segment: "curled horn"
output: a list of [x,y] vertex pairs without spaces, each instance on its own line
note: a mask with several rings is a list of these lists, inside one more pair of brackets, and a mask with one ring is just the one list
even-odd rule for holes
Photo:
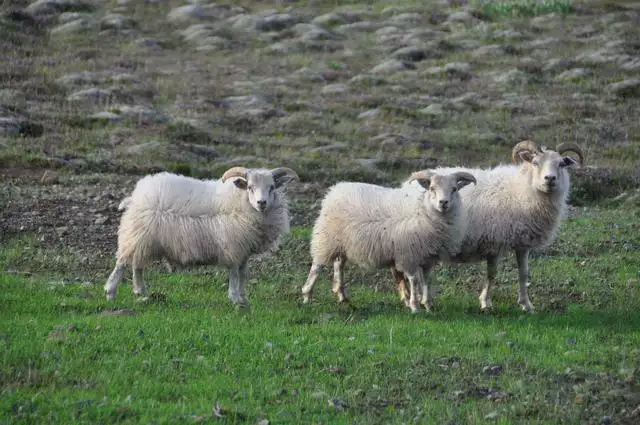
[[428,170],[424,170],[422,171],[413,172],[409,179],[409,181],[418,180],[431,180],[434,174],[436,174],[432,171]]
[[274,180],[277,180],[286,175],[290,176],[291,178],[292,179],[299,180],[299,178],[296,172],[289,168],[285,167],[279,167],[271,170]]
[[577,144],[571,143],[561,143],[557,148],[557,152],[562,155],[566,152],[572,152],[576,154],[578,156],[579,160],[581,166],[584,165],[584,154],[582,150]]
[[465,181],[471,183],[477,184],[476,178],[471,174],[467,172],[461,171],[460,171],[453,174],[456,179],[457,183],[459,181]]
[[520,159],[520,153],[526,151],[531,152],[529,153],[541,152],[541,148],[534,142],[530,140],[525,140],[520,142],[515,145],[512,151],[512,158],[515,163],[518,163]]
[[222,175],[221,180],[223,182],[230,178],[235,177],[239,177],[245,179],[247,174],[247,169],[244,167],[233,167],[228,170]]

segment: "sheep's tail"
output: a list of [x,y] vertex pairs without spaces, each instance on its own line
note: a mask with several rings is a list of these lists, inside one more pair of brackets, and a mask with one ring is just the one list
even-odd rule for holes
[[130,196],[125,198],[121,201],[121,202],[118,207],[118,211],[123,211],[130,205],[132,197]]

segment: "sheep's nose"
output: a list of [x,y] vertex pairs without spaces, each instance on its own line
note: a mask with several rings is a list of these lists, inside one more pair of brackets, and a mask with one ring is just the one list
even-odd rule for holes
[[544,178],[547,183],[551,183],[555,182],[556,178],[556,176],[554,175],[546,175]]
[[258,201],[257,202],[259,207],[264,210],[266,208],[267,202],[266,200],[260,200]]
[[447,200],[440,200],[439,203],[441,207],[441,208],[446,209],[448,207],[449,201]]

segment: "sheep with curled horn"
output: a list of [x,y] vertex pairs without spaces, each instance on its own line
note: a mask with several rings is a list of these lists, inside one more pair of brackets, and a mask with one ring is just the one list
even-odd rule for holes
[[[460,252],[447,261],[455,263],[468,263],[487,261],[487,276],[479,299],[482,310],[492,308],[490,292],[496,277],[498,259],[509,251],[514,251],[518,267],[519,279],[518,303],[525,311],[534,312],[527,288],[530,284],[529,261],[530,250],[548,246],[555,240],[560,226],[567,213],[567,203],[570,191],[570,167],[584,164],[584,153],[578,145],[566,143],[560,145],[554,150],[541,146],[528,139],[516,144],[512,151],[512,158],[515,164],[502,165],[489,169],[454,167],[435,168],[436,173],[449,173],[463,171],[473,173],[478,183],[460,191],[468,223]],[[402,300],[407,300],[408,292],[404,274],[394,267],[390,267]],[[424,189],[408,181],[403,184],[419,191]],[[566,154],[574,153],[578,160]]]
[[126,266],[131,266],[133,270],[133,290],[136,295],[145,296],[147,291],[143,279],[143,271],[154,259],[163,259],[172,264],[184,265],[193,264],[217,264],[227,266],[229,273],[228,295],[233,303],[249,308],[244,289],[248,273],[248,261],[251,256],[277,249],[281,235],[289,232],[290,219],[287,201],[280,189],[287,183],[299,178],[293,170],[283,167],[272,169],[233,167],[225,172],[219,180],[201,180],[165,172],[146,176],[137,183],[131,195],[123,200],[119,207],[123,212],[118,232],[118,247],[116,257],[116,264],[105,285],[107,299],[114,299]]
[[331,187],[322,202],[320,213],[313,227],[310,250],[312,262],[308,277],[302,289],[303,299],[306,304],[310,301],[314,285],[323,266],[333,263],[333,291],[341,302],[347,300],[343,276],[345,262],[350,261],[363,267],[374,268],[393,266],[408,276],[410,293],[407,305],[414,313],[420,310],[419,293],[424,305],[429,297],[429,270],[439,259],[457,252],[464,234],[466,221],[458,190],[476,180],[472,174],[462,171],[451,173],[438,173],[426,170],[412,174],[409,180],[414,181],[426,191],[420,192],[405,188],[388,188],[366,183],[342,182]]

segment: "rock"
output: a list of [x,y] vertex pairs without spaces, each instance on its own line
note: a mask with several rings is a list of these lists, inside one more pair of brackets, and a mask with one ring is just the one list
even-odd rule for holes
[[219,154],[215,148],[209,146],[191,143],[180,143],[180,147],[195,154],[199,156],[203,156],[209,159],[219,157]]
[[608,87],[610,91],[614,94],[619,97],[625,98],[630,97],[640,97],[640,79],[628,79],[623,81],[611,84]]
[[356,117],[359,119],[372,119],[376,118],[380,116],[382,112],[379,108],[368,110],[366,111],[361,113]]
[[394,59],[404,61],[418,62],[427,59],[436,59],[442,57],[442,55],[439,51],[429,48],[425,46],[422,47],[418,46],[406,46],[408,47],[401,48],[395,51],[392,55]]
[[289,27],[293,26],[296,22],[292,15],[284,13],[285,14],[276,14],[268,16],[262,18],[257,20],[255,24],[255,29],[266,32],[275,31],[280,31]]
[[436,117],[436,116],[440,116],[444,114],[444,109],[442,104],[437,103],[433,103],[427,107],[419,110],[417,111],[421,114]]
[[41,125],[21,118],[13,117],[0,117],[0,137],[13,137],[17,136],[34,137],[40,137],[44,132],[44,127]]
[[337,94],[345,93],[345,92],[349,91],[349,87],[345,84],[330,84],[323,87],[321,92],[326,95]]
[[335,143],[330,145],[315,147],[317,148],[312,148],[310,151],[314,153],[324,153],[328,154],[331,153],[335,153],[343,151],[349,147],[346,143]]
[[102,88],[91,88],[89,89],[81,90],[73,93],[67,97],[67,100],[73,102],[107,102],[131,100],[131,96],[119,89],[111,88],[104,89]]
[[583,79],[583,78],[591,76],[594,72],[589,69],[581,68],[574,68],[563,72],[555,77],[554,80],[556,82],[569,82]]
[[163,143],[156,141],[151,141],[149,142],[143,143],[131,146],[125,151],[129,154],[140,155],[150,150],[156,150],[162,147]]
[[122,121],[123,119],[120,115],[112,112],[107,111],[103,111],[91,115],[90,114],[89,119],[93,121],[98,121],[116,123]]
[[96,8],[89,0],[37,0],[25,8],[25,11],[35,16],[51,14],[74,11],[83,12],[91,12]]
[[2,109],[2,107],[8,107],[12,109],[23,109],[27,107],[26,97],[23,92],[13,89],[0,89],[0,112]]
[[506,85],[520,85],[528,83],[529,79],[526,74],[522,71],[518,69],[512,69],[503,73],[499,73],[494,77],[494,81],[499,84]]
[[98,84],[102,83],[107,80],[105,77],[100,75],[100,74],[87,71],[81,72],[66,74],[56,79],[57,83],[67,86],[71,85],[90,84]]
[[484,419],[489,420],[495,420],[499,418],[499,414],[497,411],[493,411],[489,413],[484,417]]
[[385,79],[376,75],[366,74],[360,74],[355,76],[349,80],[349,84],[359,86],[369,87],[378,86],[388,83]]
[[478,48],[472,53],[472,57],[475,59],[489,58],[493,57],[497,57],[506,55],[505,48],[501,45],[495,44],[491,44],[493,45],[488,45],[482,46]]
[[417,24],[423,20],[423,15],[419,13],[401,13],[390,17],[387,21],[388,24],[401,26],[404,24]]
[[52,35],[57,35],[72,34],[81,32],[94,30],[99,28],[99,23],[92,18],[80,18],[55,27],[50,30]]
[[330,12],[316,17],[311,21],[312,24],[326,26],[333,26],[340,25],[356,21],[348,20],[346,16],[342,14],[334,12]]
[[470,13],[466,11],[457,11],[459,12],[454,12],[449,15],[446,21],[447,22],[451,22],[469,24],[476,22],[476,18]]
[[118,31],[129,30],[133,29],[137,27],[137,23],[132,19],[124,17],[123,15],[113,13],[105,16],[101,19],[100,24],[100,28],[103,30],[113,30]]
[[102,225],[106,224],[109,220],[109,218],[108,216],[104,216],[100,215],[102,216],[97,217],[94,222],[95,225]]
[[374,74],[389,74],[397,72],[404,71],[410,69],[415,69],[415,66],[403,61],[395,59],[391,59],[393,60],[388,60],[374,67],[370,72]]
[[553,58],[547,61],[546,65],[543,66],[542,70],[545,72],[552,72],[563,71],[568,70],[574,67],[575,61],[571,59],[565,58]]
[[442,70],[452,78],[457,78],[461,80],[466,80],[471,78],[470,65],[465,62],[451,62],[453,63],[448,63],[444,66]]
[[9,137],[16,136],[20,134],[20,122],[17,118],[7,117],[0,117],[0,137]]
[[336,27],[335,31],[339,33],[346,34],[356,33],[363,32],[369,32],[373,31],[377,29],[379,25],[373,22],[369,21],[359,21],[361,22],[356,22],[348,24],[341,25]]
[[184,23],[195,20],[199,21],[208,20],[212,20],[213,16],[209,12],[209,11],[202,6],[198,4],[190,4],[172,9],[167,16],[167,21],[174,23]]
[[61,13],[58,17],[58,22],[59,24],[63,24],[80,19],[88,19],[92,18],[92,14],[88,13],[74,12],[63,12],[65,13]]

